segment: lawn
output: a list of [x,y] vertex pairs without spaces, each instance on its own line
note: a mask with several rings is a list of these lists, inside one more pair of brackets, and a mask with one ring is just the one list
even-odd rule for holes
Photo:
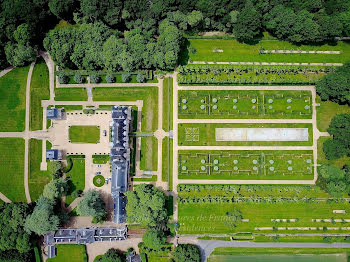
[[334,102],[328,101],[322,101],[318,98],[320,105],[319,107],[316,107],[317,111],[317,128],[322,132],[326,132],[333,117],[338,114],[345,113],[350,113],[350,107],[347,105],[340,105]]
[[86,252],[86,248],[85,245],[64,244],[60,244],[62,245],[56,245],[57,252],[57,256],[54,258],[48,258],[47,261],[50,262],[68,262],[66,261],[73,262],[86,262],[88,261]]
[[34,68],[33,73],[31,80],[30,93],[30,130],[38,130],[42,129],[43,124],[43,110],[41,106],[41,100],[50,100],[49,79],[49,72],[45,62],[41,57],[36,64]]
[[149,137],[141,137],[141,151],[140,158],[141,156],[140,163],[140,169],[143,170],[157,171],[158,153],[158,141],[155,137],[151,136]]
[[[173,168],[173,160],[172,156],[173,150],[173,140],[168,137],[165,137],[162,141],[162,181],[167,182],[168,182],[169,188],[169,190],[172,190],[173,184],[172,186],[173,180],[172,178],[173,176],[172,172]],[[170,146],[170,152],[169,150],[169,144]],[[169,180],[169,176],[170,178],[170,183]]]
[[[319,227],[322,233],[322,226],[333,227],[341,227],[349,225],[350,223],[312,222],[312,219],[318,218],[322,219],[329,218],[347,218],[350,207],[346,201],[326,201],[330,196],[318,187],[314,186],[290,185],[278,186],[280,185],[179,185],[178,190],[179,226],[180,224],[179,232],[182,234],[231,233],[240,232],[273,233],[273,231],[257,231],[254,227]],[[249,219],[249,222],[241,222],[235,223],[233,217],[229,214],[236,209],[240,210],[244,219]],[[292,219],[297,219],[297,222],[284,222],[278,223],[270,221],[277,218]],[[345,210],[347,214],[334,214],[332,210]],[[278,230],[279,233],[286,232],[293,233],[297,231],[285,230]],[[310,231],[300,231],[304,233],[319,232],[308,230]],[[338,229],[327,232],[338,233]]]
[[[190,58],[192,61],[196,61],[239,62],[280,62],[303,63],[340,63],[345,62],[350,59],[350,43],[338,41],[336,45],[309,46],[305,45],[297,46],[286,41],[270,40],[263,40],[255,45],[240,43],[236,40],[211,40],[191,39],[190,42],[193,47],[197,50],[196,54],[190,54]],[[262,54],[258,54],[261,48],[268,50],[287,50],[320,51],[341,51],[341,54]],[[214,49],[222,50],[224,52],[214,52]]]
[[[29,142],[29,188],[31,199],[32,201],[36,201],[42,193],[45,185],[50,181],[52,177],[49,171],[40,171],[40,165],[42,157],[42,140],[30,139]],[[50,163],[48,160],[48,166]]]
[[69,131],[69,138],[71,143],[98,143],[100,139],[100,130],[99,126],[70,126]]
[[106,87],[97,87],[93,89],[93,95],[94,101],[130,101],[143,100],[142,117],[142,124],[141,128],[143,132],[150,132],[154,131],[158,129],[158,87],[112,87],[114,88]]
[[208,259],[209,262],[227,262],[231,261],[248,262],[253,262],[257,261],[264,262],[273,262],[277,261],[294,262],[321,262],[325,261],[330,262],[348,262],[348,253],[350,249],[330,248],[321,249],[309,248],[241,248],[223,247],[221,248],[216,248],[213,252]]
[[109,162],[110,158],[110,156],[108,155],[94,155],[92,156],[93,160],[93,163],[96,164],[105,164]]
[[29,70],[29,66],[21,67],[15,68],[4,76],[0,78],[0,112],[2,112],[0,116],[0,132],[14,132],[23,131],[25,127],[25,105],[26,87],[27,75]]
[[313,179],[313,151],[221,151],[204,151],[179,151],[179,179],[222,179],[226,180],[235,179],[254,179],[258,180],[263,179],[284,180],[302,180]]
[[24,186],[24,140],[20,138],[0,138],[0,174],[2,175],[2,179],[0,181],[0,191],[11,200],[17,202],[22,201],[26,202]]
[[341,168],[345,165],[350,165],[350,157],[345,157],[345,156],[339,159],[333,160],[328,160],[325,158],[325,154],[323,151],[323,143],[327,140],[332,138],[330,137],[320,137],[317,142],[318,144],[318,149],[317,154],[318,152],[317,160],[318,158],[318,164],[330,164],[338,166],[340,168]]
[[198,118],[204,119],[217,118],[223,119],[230,118],[264,118],[268,119],[279,118],[312,118],[312,95],[310,91],[272,91],[220,90],[213,90],[209,91],[203,90],[179,90],[179,101],[178,110],[179,118],[187,118],[185,119]]
[[77,190],[84,190],[85,188],[85,159],[81,158],[71,158],[73,162],[73,166],[71,170],[66,174],[70,179],[69,185],[69,189],[68,193],[66,197],[66,205],[68,205],[74,201],[75,197],[72,196],[72,193]]
[[[168,77],[163,80],[163,130],[167,132],[172,129],[173,107],[172,109],[173,95],[173,78]],[[170,97],[169,95],[170,92]]]
[[[257,145],[262,146],[272,145],[277,146],[309,146],[313,144],[312,137],[312,124],[256,124],[258,123],[250,124],[225,124],[211,123],[207,124],[195,123],[185,123],[179,124],[178,131],[178,140],[180,146],[246,146],[253,146]],[[217,141],[215,136],[216,132],[216,128],[308,128],[308,133],[309,137],[308,141]]]
[[58,101],[86,101],[88,100],[87,93],[85,89],[86,88],[55,88],[55,100]]

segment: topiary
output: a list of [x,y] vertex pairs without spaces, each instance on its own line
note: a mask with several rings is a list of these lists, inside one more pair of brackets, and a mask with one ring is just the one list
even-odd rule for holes
[[99,83],[101,81],[101,77],[98,75],[90,75],[90,82],[93,83]]
[[122,74],[122,80],[124,83],[129,82],[130,82],[131,78],[131,75],[129,74]]
[[144,83],[145,81],[146,80],[144,75],[140,73],[138,73],[136,79],[139,83]]
[[69,81],[69,76],[66,75],[62,73],[61,72],[58,76],[58,82],[61,84],[67,84]]
[[106,82],[109,83],[115,83],[116,81],[116,79],[114,75],[110,74],[109,74],[107,75],[106,76]]
[[83,83],[84,81],[84,77],[83,76],[79,74],[75,74],[74,79],[75,82],[79,84]]

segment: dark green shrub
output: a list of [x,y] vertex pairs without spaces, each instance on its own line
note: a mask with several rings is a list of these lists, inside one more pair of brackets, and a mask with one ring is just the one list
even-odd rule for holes
[[74,81],[79,84],[83,83],[84,81],[84,77],[82,75],[78,74],[77,73],[74,77]]
[[99,83],[101,81],[101,77],[98,75],[90,75],[90,82],[93,83]]
[[106,77],[106,82],[109,83],[115,83],[116,81],[116,80],[115,76],[111,74],[107,74]]
[[58,82],[61,84],[68,84],[69,80],[69,76],[68,76],[64,74],[58,74]]
[[129,74],[122,74],[122,81],[125,83],[130,82],[131,78],[131,75]]
[[145,81],[146,80],[144,75],[140,73],[138,73],[136,79],[139,83],[144,83]]

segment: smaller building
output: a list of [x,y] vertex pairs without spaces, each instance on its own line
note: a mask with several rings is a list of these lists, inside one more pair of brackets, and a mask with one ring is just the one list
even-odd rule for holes
[[62,109],[58,108],[47,108],[46,115],[47,119],[53,119],[57,120],[62,119]]
[[47,150],[46,151],[46,160],[62,160],[62,154],[61,150],[55,149],[49,149]]
[[48,248],[48,258],[52,258],[56,257],[56,252],[55,245],[49,245]]

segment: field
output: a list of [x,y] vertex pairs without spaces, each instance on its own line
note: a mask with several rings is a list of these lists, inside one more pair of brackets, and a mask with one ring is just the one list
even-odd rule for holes
[[70,178],[69,183],[69,189],[68,193],[66,197],[66,204],[68,205],[74,201],[75,197],[73,197],[72,193],[77,190],[84,190],[85,186],[85,159],[76,158],[72,158],[73,164],[73,168],[65,175]]
[[298,180],[313,179],[313,151],[222,151],[204,151],[179,151],[179,178],[182,179],[235,179],[270,179],[279,180],[277,179]]
[[[178,140],[180,146],[232,146],[253,146],[257,145],[262,146],[266,145],[285,146],[307,146],[312,145],[312,124],[244,124],[224,124],[210,123],[206,124],[190,123],[179,124],[178,131]],[[309,137],[308,141],[216,141],[215,135],[216,131],[216,128],[308,128],[308,133]]]
[[71,126],[69,129],[69,138],[71,143],[98,143],[100,139],[100,128],[97,126]]
[[73,262],[87,262],[87,257],[85,245],[84,245],[62,244],[60,245],[56,245],[57,252],[57,256],[54,258],[48,258],[47,261],[50,262],[68,262],[66,261]]
[[231,261],[248,262],[258,261],[265,262],[283,261],[290,262],[321,262],[325,261],[330,262],[347,262],[349,249],[328,248],[324,249],[304,248],[238,248],[234,248],[227,247],[223,248],[216,248],[210,256],[208,260],[210,262],[227,262]]
[[157,170],[158,152],[158,141],[155,137],[151,136],[147,137],[141,137],[141,149],[140,158],[141,156],[140,163],[140,169],[143,170],[155,171]]
[[[338,41],[336,45],[329,45],[315,46],[305,45],[297,46],[285,41],[272,40],[261,40],[257,45],[252,45],[241,43],[235,40],[209,40],[191,39],[190,42],[193,47],[197,50],[196,54],[190,54],[190,59],[193,61],[203,61],[232,62],[236,61],[241,62],[280,62],[303,63],[340,63],[348,61],[350,58],[350,43]],[[335,54],[331,55],[327,54],[259,54],[259,51],[263,48],[266,50],[283,50],[328,51],[342,51],[340,55]],[[214,52],[214,49],[223,50],[223,52]]]
[[130,101],[143,100],[142,117],[142,124],[141,128],[143,132],[155,131],[158,127],[158,87],[116,87],[112,88],[108,87],[98,87],[93,89],[93,97],[94,101]]
[[350,107],[347,105],[340,105],[334,102],[330,101],[319,101],[320,105],[319,107],[316,107],[317,111],[317,128],[322,132],[326,132],[328,128],[332,118],[337,114],[346,113],[350,114]]
[[55,100],[58,101],[86,101],[88,100],[87,93],[85,88],[55,88]]
[[[169,123],[170,125],[170,131],[172,128],[173,108],[172,109],[173,95],[173,78],[165,78],[163,81],[163,130],[167,132],[169,131]],[[169,90],[170,92],[170,104],[169,101]],[[169,113],[170,115],[170,124],[169,121]],[[169,86],[170,83],[170,88]],[[170,107],[170,111],[169,109]]]
[[209,91],[203,90],[195,91],[179,90],[179,104],[178,106],[179,118],[199,118],[203,119],[212,118],[220,119],[233,118],[265,118],[269,119],[276,118],[312,118],[312,96],[310,91],[251,91],[241,90],[237,91],[233,90],[215,90]]
[[0,111],[2,112],[0,116],[0,132],[14,132],[23,131],[25,127],[25,106],[26,84],[29,67],[28,65],[27,67],[15,68],[4,76],[0,78]]
[[17,138],[0,138],[0,171],[2,178],[0,181],[0,191],[11,200],[17,202],[22,201],[26,202],[24,187],[24,140]]
[[47,100],[50,98],[49,83],[49,72],[44,60],[41,57],[35,65],[32,76],[31,80],[30,93],[30,130],[38,130],[42,129],[43,114],[43,110],[41,106],[41,100]]
[[[204,234],[211,233],[215,234],[243,232],[266,233],[277,233],[273,229],[260,231],[255,228],[258,227],[317,227],[317,230],[304,230],[303,233],[317,232],[321,234],[323,226],[330,227],[346,227],[350,223],[313,222],[312,219],[329,219],[333,218],[337,219],[348,218],[348,214],[350,207],[346,201],[336,201],[328,200],[330,196],[318,187],[314,186],[292,185],[285,185],[282,187],[278,185],[178,185],[179,198],[178,199],[180,234]],[[243,219],[248,219],[250,222],[236,222],[233,212],[238,210],[241,212]],[[271,219],[296,219],[296,222],[289,221],[280,223],[271,221]],[[286,232],[290,233],[301,232],[294,230],[280,229],[278,233]],[[346,214],[334,214],[332,210],[345,210]],[[328,231],[336,234],[339,230]]]
[[[40,165],[42,157],[42,140],[30,139],[29,142],[29,181],[28,179],[29,184],[29,188],[31,199],[32,201],[36,201],[42,193],[45,185],[50,181],[52,177],[49,171],[40,171]],[[48,160],[48,166],[51,164]]]

